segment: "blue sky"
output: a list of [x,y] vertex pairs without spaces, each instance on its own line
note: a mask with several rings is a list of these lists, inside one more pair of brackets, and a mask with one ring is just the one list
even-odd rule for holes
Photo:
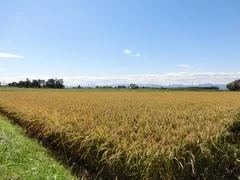
[[66,84],[72,85],[83,84],[132,83],[153,83],[164,84],[175,83],[179,84],[204,83],[226,83],[240,77],[240,1],[236,0],[203,0],[199,1],[187,0],[156,0],[150,1],[144,0],[123,0],[119,1],[107,0],[44,0],[40,1],[24,0],[0,0],[0,77],[6,81],[28,78],[47,78],[54,77],[63,78]]

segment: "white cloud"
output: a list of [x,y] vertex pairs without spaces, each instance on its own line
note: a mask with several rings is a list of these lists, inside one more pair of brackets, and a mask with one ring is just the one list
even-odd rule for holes
[[0,71],[4,71],[4,68],[0,68]]
[[185,64],[179,64],[181,65],[177,65],[180,67],[190,69],[195,68],[193,66]]
[[16,55],[12,54],[4,53],[0,53],[0,58],[23,58],[23,56]]
[[52,68],[52,71],[56,71],[57,69],[56,68]]
[[134,55],[138,57],[141,55],[139,54]]
[[[174,73],[156,74],[149,74],[135,75],[119,76],[115,76],[111,77],[107,76],[100,77],[94,76],[70,76],[56,77],[63,79],[65,85],[72,85],[70,86],[94,84],[96,85],[117,84],[128,84],[132,83],[143,84],[157,84],[161,85],[176,84],[180,84],[191,85],[192,83],[197,84],[203,84],[207,83],[218,84],[226,84],[240,78],[240,72],[181,72],[177,73],[173,72]],[[25,76],[13,77],[4,77],[6,82],[11,82],[15,81],[24,80],[27,78],[34,79],[44,79],[46,80],[52,77],[48,76],[42,75],[23,75]]]
[[227,73],[223,72],[216,72],[218,73],[212,72],[179,72],[181,73],[176,73],[156,74],[134,75],[121,76],[109,77],[62,77],[60,78],[64,79],[65,84],[72,85],[76,85],[80,84],[84,85],[91,84],[103,85],[110,84],[129,84],[133,82],[133,83],[144,84],[155,84],[168,85],[169,83],[174,84],[192,84],[192,82],[195,84],[203,84],[207,83],[220,84],[226,84],[236,79],[239,79],[240,75],[240,72]]
[[127,54],[131,54],[133,52],[130,50],[126,50],[128,49],[124,50],[124,53]]

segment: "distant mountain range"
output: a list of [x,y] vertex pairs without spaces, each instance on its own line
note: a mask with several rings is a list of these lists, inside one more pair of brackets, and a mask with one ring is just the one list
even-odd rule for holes
[[[225,84],[200,84],[190,85],[176,84],[172,84],[168,86],[164,85],[154,84],[136,84],[140,87],[151,87],[158,88],[162,87],[167,88],[177,88],[194,87],[209,87],[213,86],[218,87],[222,90],[223,90],[227,89]],[[129,86],[129,84],[107,84],[107,86],[114,86],[112,87],[121,86]],[[89,87],[94,88],[98,85],[93,84],[89,84],[89,86],[80,86],[83,87]],[[74,86],[69,86],[67,85],[64,87],[68,88],[72,88]],[[102,86],[101,84],[100,86]]]

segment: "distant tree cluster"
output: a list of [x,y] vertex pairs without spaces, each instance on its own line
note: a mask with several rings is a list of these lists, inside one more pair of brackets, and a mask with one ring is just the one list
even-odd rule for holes
[[121,85],[117,86],[113,87],[115,86],[96,86],[96,88],[115,88],[119,89],[124,88],[128,88],[124,85]]
[[76,86],[71,87],[74,89],[76,88],[78,89],[85,88],[80,85]]
[[134,84],[130,84],[128,87],[124,85],[112,86],[96,86],[96,88],[109,88],[107,89],[111,88],[115,88],[119,89],[130,88],[134,89],[138,88],[138,86]]
[[[220,88],[215,86],[205,87],[199,87],[195,86],[197,87],[186,87],[182,89],[188,89],[193,90],[191,89],[198,90],[219,90]],[[180,88],[179,87],[179,89],[180,89]]]
[[116,87],[119,89],[124,88],[128,88],[124,85],[120,85]]
[[63,79],[48,79],[47,81],[39,79],[37,80],[32,80],[32,81],[27,78],[26,81],[13,82],[8,84],[9,87],[13,87],[26,88],[60,88],[58,89],[64,88]]
[[138,85],[137,85],[133,83],[132,83],[128,86],[132,89],[138,89],[139,88]]
[[240,79],[239,79],[237,80],[236,80],[232,82],[228,83],[226,87],[231,91],[239,91],[240,89]]
[[96,88],[113,88],[113,86],[96,86]]

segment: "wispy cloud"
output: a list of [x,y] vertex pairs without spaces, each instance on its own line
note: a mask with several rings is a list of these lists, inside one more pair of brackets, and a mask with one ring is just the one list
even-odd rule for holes
[[0,71],[4,71],[4,68],[0,68]]
[[189,69],[195,68],[193,66],[185,64],[181,64],[177,66],[184,68]]
[[23,58],[23,56],[12,54],[4,53],[0,53],[0,58]]
[[56,68],[52,68],[52,71],[56,71],[57,69]]
[[[100,77],[94,76],[69,76],[57,77],[64,80],[64,84],[72,86],[93,84],[97,85],[116,84],[128,84],[132,83],[141,84],[153,84],[168,85],[169,83],[174,84],[180,84],[191,85],[192,83],[197,84],[203,84],[207,83],[216,84],[226,84],[240,78],[240,72],[182,72],[176,73],[172,73],[158,74],[142,74],[138,75],[116,76],[111,76],[113,77],[105,76]],[[13,77],[3,77],[8,82],[23,80],[27,77],[31,79],[46,79],[51,78],[50,76],[40,75],[23,75],[25,76]]]
[[127,49],[123,51],[125,52],[123,53],[127,54],[131,54],[132,52],[132,51]]
[[130,55],[128,56],[134,57],[132,56],[140,57],[140,53],[134,54],[136,55],[132,54],[132,51],[127,49],[123,51],[125,52],[123,53]]

